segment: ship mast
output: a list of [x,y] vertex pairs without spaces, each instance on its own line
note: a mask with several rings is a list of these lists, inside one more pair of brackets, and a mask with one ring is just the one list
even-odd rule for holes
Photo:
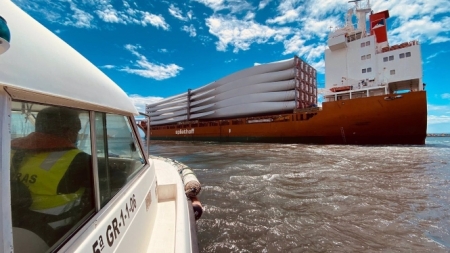
[[357,20],[357,30],[358,30],[364,33],[363,34],[362,37],[366,37],[366,18],[367,14],[371,12],[370,1],[371,0],[367,0],[365,7],[364,5],[360,3],[363,0],[352,0],[347,2],[351,3],[353,2],[355,3],[355,7]]

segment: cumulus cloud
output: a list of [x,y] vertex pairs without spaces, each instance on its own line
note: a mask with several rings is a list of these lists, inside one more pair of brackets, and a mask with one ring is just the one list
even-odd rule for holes
[[216,12],[223,10],[227,10],[232,12],[233,13],[237,13],[249,10],[254,9],[247,1],[239,0],[195,0],[193,1],[198,2],[210,8]]
[[439,43],[443,42],[450,41],[450,37],[448,36],[448,32],[450,32],[450,17],[446,17],[441,20],[437,21],[433,21],[431,16],[424,16],[423,17],[408,21],[408,22],[403,24],[389,32],[390,38],[390,42],[394,44],[399,43],[405,41],[418,40],[422,42]]
[[159,27],[165,30],[169,30],[169,26],[165,21],[164,17],[160,15],[156,15],[146,12],[144,12],[142,21],[140,23],[144,26],[146,26],[148,24],[152,25],[156,27]]
[[285,55],[290,54],[294,54],[299,56],[309,64],[313,66],[319,73],[324,73],[324,69],[325,65],[323,57],[323,52],[326,50],[327,46],[325,43],[320,43],[306,44],[306,40],[301,38],[300,32],[289,39],[284,41],[284,45],[285,51],[282,53]]
[[117,67],[113,65],[102,65],[104,66],[100,66],[100,68],[109,69],[113,69]]
[[439,124],[444,123],[450,123],[450,116],[446,115],[428,115],[428,121],[427,119],[429,125]]
[[120,69],[120,70],[128,73],[138,75],[147,78],[158,80],[162,80],[177,76],[178,74],[183,68],[175,64],[159,64],[153,63],[148,61],[147,58],[138,51],[142,47],[138,45],[134,45],[128,44],[124,47],[138,58],[132,67],[128,66]]
[[251,20],[245,21],[240,20],[233,16],[228,16],[214,15],[206,19],[206,24],[209,28],[209,32],[217,37],[220,40],[215,44],[218,51],[226,51],[228,45],[233,46],[233,52],[237,53],[241,50],[248,50],[252,43],[262,44],[267,42],[270,40],[281,41],[286,38],[287,35],[291,33],[291,28],[271,28],[271,27],[259,24]]
[[[449,133],[450,131],[450,105],[436,105],[428,104],[427,108],[428,110],[428,114],[427,121],[428,125],[427,128],[427,132],[432,133]],[[444,99],[448,96],[450,100],[450,94],[446,93],[441,95]]]
[[77,7],[77,6],[74,2],[70,1],[69,0],[70,8],[70,9],[73,13],[69,16],[66,19],[63,23],[64,25],[73,26],[80,28],[93,28],[94,26],[91,22],[93,21],[94,17],[90,14],[84,11]]
[[181,29],[181,30],[186,32],[188,33],[190,37],[195,37],[196,35],[196,31],[195,27],[191,24],[190,26],[183,26]]
[[96,21],[102,21],[107,23],[128,24],[134,24],[144,26],[151,25],[165,30],[169,30],[169,26],[162,15],[155,14],[145,11],[139,10],[135,2],[132,8],[128,2],[123,1],[121,6],[113,5],[113,0],[71,0],[61,1],[39,0],[34,1],[22,0],[18,0],[17,4],[25,10],[35,12],[45,17],[48,21],[58,23],[67,26],[72,26],[80,28],[96,28],[100,23]]
[[261,0],[258,7],[259,10],[263,9],[269,4],[271,0]]
[[154,103],[163,99],[162,97],[158,97],[152,96],[145,97],[137,94],[133,94],[129,95],[129,97],[132,101],[134,105],[139,112],[145,112],[146,104],[149,104]]
[[450,40],[449,36],[450,28],[450,19],[448,16],[450,12],[450,2],[447,0],[437,0],[433,1],[419,0],[403,0],[391,1],[376,0],[371,1],[374,11],[378,11],[389,10],[391,18],[388,19],[388,23],[391,23],[394,30],[389,33],[391,44],[395,44],[403,41],[407,41],[419,39],[421,42],[438,43],[446,42]]
[[183,16],[183,14],[181,10],[177,7],[175,5],[171,4],[168,9],[170,14],[174,17],[178,19],[183,21],[187,21],[188,19],[188,17]]

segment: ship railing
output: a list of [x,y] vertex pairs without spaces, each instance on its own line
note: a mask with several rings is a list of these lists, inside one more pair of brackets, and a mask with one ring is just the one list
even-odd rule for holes
[[[324,94],[325,100],[326,98],[329,102],[331,98],[332,100],[331,101],[343,100],[357,98],[361,97],[361,95],[366,95],[363,97],[371,97],[370,93],[371,91],[380,90],[384,91],[384,94],[381,95],[384,95],[389,94],[388,87],[387,85],[384,86],[369,87],[355,90],[353,90],[343,91]],[[348,99],[347,97],[348,94]]]
[[412,46],[419,45],[419,41],[417,40],[413,40],[413,41],[401,43],[402,44],[398,44],[391,46],[383,47],[381,50],[376,52],[377,54],[379,53],[383,53],[395,50]]

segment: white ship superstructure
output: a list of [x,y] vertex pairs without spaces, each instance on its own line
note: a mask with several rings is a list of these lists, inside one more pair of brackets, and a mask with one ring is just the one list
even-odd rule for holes
[[[411,91],[420,91],[425,89],[422,79],[422,67],[420,46],[418,41],[405,42],[397,45],[389,46],[387,31],[387,21],[390,13],[386,10],[374,14],[368,0],[365,6],[358,1],[350,1],[355,3],[355,8],[348,11],[345,26],[330,33],[328,41],[329,48],[325,52],[326,80],[324,94],[325,101],[331,101],[388,94],[393,94]],[[350,20],[356,11],[357,27],[355,28]],[[369,12],[369,31],[366,31],[366,16]]]

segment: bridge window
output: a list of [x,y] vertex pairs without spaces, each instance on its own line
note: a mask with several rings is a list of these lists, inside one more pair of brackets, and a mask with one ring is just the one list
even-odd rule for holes
[[371,67],[367,68],[367,72],[371,72],[371,68],[369,68]]
[[365,43],[363,43],[365,42],[361,43],[361,47],[365,47]]
[[366,73],[366,69],[362,69],[362,73]]
[[406,52],[405,56],[407,57],[411,57],[411,52]]
[[395,75],[395,70],[390,70],[390,75]]
[[400,59],[405,58],[405,54],[404,53],[400,53],[402,54],[399,54],[399,58],[402,58]]
[[366,44],[364,45],[369,46],[370,45],[370,41],[368,41],[364,43]]
[[383,60],[385,62],[389,61],[388,60],[388,57],[384,57]]
[[390,61],[394,60],[394,56],[392,55],[390,56],[389,57],[389,61]]

